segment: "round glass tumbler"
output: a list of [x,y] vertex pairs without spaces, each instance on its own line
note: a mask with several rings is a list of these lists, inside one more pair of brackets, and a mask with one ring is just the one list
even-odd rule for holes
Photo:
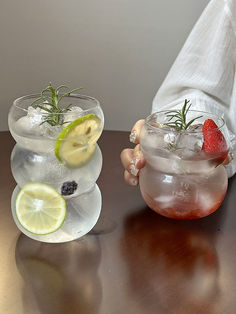
[[[16,142],[11,155],[11,163],[12,173],[17,184],[12,196],[12,212],[14,220],[19,229],[30,238],[44,242],[58,243],[74,240],[88,233],[95,225],[99,217],[102,203],[100,190],[96,183],[102,168],[102,155],[97,141],[102,132],[104,124],[104,115],[99,103],[95,98],[78,94],[72,94],[63,98],[60,103],[62,112],[50,114],[47,110],[50,106],[46,104],[46,110],[39,106],[35,107],[32,103],[41,95],[36,94],[22,97],[15,100],[10,110],[8,118],[9,128],[12,135]],[[28,183],[42,183],[50,186],[58,192],[65,199],[66,205],[66,216],[62,225],[57,231],[44,235],[35,234],[25,229],[19,221],[16,215],[16,198],[20,190]],[[95,118],[96,127],[92,126],[85,130],[80,127],[82,122]],[[36,199],[35,204],[41,201]]]
[[[228,180],[225,168],[222,164],[227,156],[229,149],[229,137],[228,130],[223,119],[212,114],[204,112],[189,110],[188,115],[189,120],[199,117],[185,130],[178,131],[177,129],[166,125],[168,122],[168,111],[157,112],[146,118],[145,123],[141,131],[140,141],[141,149],[146,160],[146,165],[140,172],[140,188],[143,198],[149,207],[158,213],[169,218],[182,219],[194,219],[206,216],[218,209],[224,199],[227,189]],[[209,119],[213,120],[218,127],[213,130],[202,130],[204,122]],[[216,132],[224,144],[220,149],[221,144],[216,145]],[[212,145],[209,152],[203,145]],[[203,144],[207,137],[208,143]]]

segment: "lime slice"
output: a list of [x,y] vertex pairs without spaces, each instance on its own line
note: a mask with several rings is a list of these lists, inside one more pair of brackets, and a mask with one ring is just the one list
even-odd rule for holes
[[67,166],[73,168],[81,167],[89,161],[95,151],[96,147],[96,143],[101,133],[101,119],[94,114],[88,114],[77,119],[72,122],[62,130],[57,139],[55,146],[55,154],[59,161],[62,162]]
[[28,183],[22,187],[16,198],[15,208],[16,212],[16,216],[20,224],[28,231],[35,234],[39,235],[43,235],[48,234],[54,232],[59,229],[62,225],[65,219],[66,215],[66,203],[63,197],[52,187],[48,185],[40,183]]

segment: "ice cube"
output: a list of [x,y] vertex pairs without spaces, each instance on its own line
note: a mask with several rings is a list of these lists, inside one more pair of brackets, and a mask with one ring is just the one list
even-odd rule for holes
[[72,106],[68,112],[64,114],[64,123],[69,123],[82,116],[83,114],[83,109],[77,106]]
[[189,158],[194,157],[194,155],[198,154],[201,150],[203,142],[203,138],[201,134],[197,133],[195,134],[181,134],[176,142],[176,148],[174,151],[175,154],[182,158]]
[[64,126],[60,125],[53,126],[46,122],[44,123],[40,125],[39,124],[40,134],[41,135],[45,137],[51,138],[53,139],[58,137],[59,133],[63,130]]
[[16,128],[20,129],[18,130],[25,133],[29,133],[33,135],[42,135],[41,125],[44,120],[44,114],[46,111],[37,107],[38,108],[35,108],[31,106],[28,107],[27,115],[22,117],[16,121]]
[[176,143],[177,139],[178,138],[174,132],[169,132],[171,133],[168,133],[164,135],[164,142],[168,144],[173,145]]
[[155,131],[151,129],[146,129],[144,135],[143,133],[143,138],[145,138],[145,142],[144,140],[143,143],[144,146],[153,150],[154,149],[162,149],[166,147],[167,147],[167,143],[165,143],[164,138],[164,133],[162,132]]
[[212,208],[214,207],[216,202],[215,201],[210,193],[205,193],[202,189],[201,192],[200,190],[198,194],[198,198],[197,200],[199,204],[200,208],[202,208],[202,209],[207,211]]
[[17,120],[15,124],[15,128],[17,129],[17,133],[24,134],[28,134],[34,136],[41,136],[40,124],[33,119],[32,119],[28,116],[24,116]]
[[40,107],[35,108],[31,106],[29,106],[28,109],[27,117],[31,120],[31,123],[35,125],[39,125],[43,121],[43,117],[42,113],[43,113],[47,112],[43,110],[39,108]]
[[154,197],[155,202],[159,203],[158,204],[158,206],[162,211],[162,209],[169,208],[173,207],[174,203],[175,200],[173,195],[159,195],[158,197]]
[[27,132],[29,131],[30,132],[33,127],[32,121],[31,120],[28,116],[24,116],[17,120],[15,125],[16,129],[19,129],[20,131]]

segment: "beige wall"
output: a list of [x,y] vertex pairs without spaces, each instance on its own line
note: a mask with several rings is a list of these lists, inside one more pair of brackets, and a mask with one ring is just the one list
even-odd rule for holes
[[150,111],[152,99],[177,55],[193,25],[208,2],[207,0],[80,0],[0,0],[0,75],[1,79],[0,90],[0,130],[7,130],[7,115],[13,99],[25,94],[37,92],[47,85],[50,80],[55,85],[64,83],[73,88],[83,86],[83,92],[99,99],[102,105],[106,120],[105,129],[128,130],[137,119],[146,116]]

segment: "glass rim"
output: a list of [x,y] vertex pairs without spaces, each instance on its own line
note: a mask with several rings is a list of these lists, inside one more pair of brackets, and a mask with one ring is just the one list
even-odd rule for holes
[[[149,127],[155,131],[158,131],[166,133],[171,130],[171,132],[176,133],[189,134],[193,133],[195,134],[202,133],[202,130],[197,131],[193,129],[193,130],[188,129],[184,130],[178,130],[173,128],[167,127],[169,126],[164,127],[160,127],[150,124],[150,120],[156,115],[160,114],[164,114],[168,112],[172,111],[172,109],[168,110],[163,110],[154,112],[145,118],[145,124]],[[225,120],[224,118],[208,112],[199,110],[190,110],[187,112],[194,112],[200,114],[207,115],[210,117],[208,118],[213,118],[214,122],[217,124],[214,119],[214,116],[216,120],[221,121],[221,124],[216,126],[218,127],[214,129],[216,129],[220,130],[221,129],[225,126]]]
[[[65,96],[65,98],[68,97],[77,98],[85,100],[89,100],[93,102],[94,102],[94,106],[88,109],[84,109],[83,112],[88,112],[96,108],[101,108],[100,103],[96,98],[86,95],[74,93],[69,94],[71,95]],[[40,97],[42,95],[39,93],[35,93],[37,94],[30,94],[26,95],[16,98],[13,102],[13,106],[27,113],[28,113],[28,108],[22,108],[18,103],[25,100],[32,98],[32,99]],[[67,112],[63,113],[54,113],[52,114],[59,115],[70,115],[74,113],[70,111]],[[40,112],[39,114],[43,116],[46,115],[48,115],[48,112]],[[62,93],[58,95],[63,95],[63,93]]]

